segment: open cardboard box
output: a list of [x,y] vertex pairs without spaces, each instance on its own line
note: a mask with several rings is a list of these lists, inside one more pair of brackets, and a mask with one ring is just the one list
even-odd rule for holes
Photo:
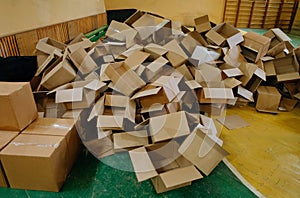
[[67,148],[68,152],[66,157],[67,159],[67,171],[70,172],[72,167],[76,160],[80,150],[80,146],[81,142],[77,132],[75,124],[75,120],[71,119],[48,118],[47,118],[38,118],[24,130],[23,129],[22,134],[29,134],[51,136],[60,136],[65,138],[67,143]]
[[290,42],[291,40],[281,29],[277,28],[273,28],[271,29],[270,29],[265,33],[263,35],[269,38],[271,38],[271,41],[269,49],[271,49],[281,42],[286,41]]
[[245,62],[241,64],[239,68],[242,71],[243,75],[238,79],[242,82],[242,86],[253,93],[254,93],[262,81],[266,81],[266,75],[265,71],[259,68],[258,65],[251,63],[247,63]]
[[129,131],[118,133],[113,133],[113,137],[114,151],[115,152],[125,151],[133,149],[139,147],[144,146],[149,144],[148,141],[148,135],[147,130],[142,130],[140,131]]
[[59,86],[63,85],[70,82],[70,81],[74,80],[76,76],[76,72],[73,68],[69,62],[66,58],[59,58],[57,64],[54,64],[48,68],[44,71],[42,79],[40,85],[44,87],[49,90],[52,90]]
[[212,171],[224,157],[228,155],[228,152],[227,152],[215,141],[209,136],[203,132],[200,128],[196,128],[196,130],[191,133],[185,140],[180,147],[178,151],[182,154],[182,156],[191,162],[202,172],[206,175],[209,175]]
[[244,41],[244,39],[242,33],[229,23],[222,23],[214,27],[209,31],[205,34],[205,35],[208,40],[209,41],[218,46],[222,46],[226,45],[226,41],[230,48],[231,48],[239,44]]
[[203,178],[199,172],[189,161],[182,157],[180,155],[177,150],[179,146],[177,142],[174,141],[142,147],[129,151],[129,153],[135,172],[137,178],[139,182],[152,178],[151,179],[157,193],[161,193],[184,186],[191,185],[192,181]]
[[26,127],[38,117],[37,108],[35,102],[29,82],[0,82],[0,107],[1,111],[0,114],[0,130],[21,131]]
[[274,59],[263,63],[266,73],[267,76],[275,76],[276,74],[277,81],[280,82],[294,80],[300,79],[299,70],[299,64],[296,56],[293,52],[285,57]]
[[[6,131],[0,131],[0,151],[8,144],[19,134],[18,132]],[[5,173],[2,166],[1,161],[0,162],[0,187],[8,187],[8,184]]]
[[173,39],[163,46],[164,48],[168,50],[167,54],[166,55],[167,58],[173,67],[177,67],[180,66],[185,63],[188,59],[188,57],[176,40]]
[[268,51],[270,45],[271,39],[267,37],[254,32],[247,32],[244,36],[244,41],[241,45],[242,49],[242,53],[246,59],[255,63],[259,61],[259,59],[266,55]]
[[78,109],[87,108],[99,97],[99,93],[104,91],[107,87],[106,84],[98,80],[95,80],[91,81],[77,81],[63,85],[55,89],[48,93],[55,93],[55,102],[58,103],[63,103],[66,105],[67,109]]
[[49,55],[53,53],[54,54],[59,57],[63,56],[63,52],[66,48],[67,46],[65,44],[48,37],[47,37],[39,40],[36,46],[36,49]]
[[137,99],[139,99],[139,101],[142,107],[149,107],[155,103],[166,104],[171,102],[176,96],[179,92],[179,90],[175,80],[174,77],[170,76],[162,76],[154,82],[145,86],[141,90],[131,97],[132,100]]
[[95,62],[88,53],[83,47],[81,47],[69,54],[68,55],[70,59],[81,73],[84,75],[89,73],[93,71],[93,70],[97,68],[97,64]]
[[210,23],[208,15],[205,15],[194,19],[196,30],[197,32],[201,33],[209,31],[211,28],[211,23]]
[[1,160],[4,169],[11,188],[35,190],[53,191],[58,192],[66,179],[68,172],[68,157],[67,159],[68,152],[66,138],[61,136],[32,135],[26,134],[22,134],[18,136],[11,142],[0,152]]

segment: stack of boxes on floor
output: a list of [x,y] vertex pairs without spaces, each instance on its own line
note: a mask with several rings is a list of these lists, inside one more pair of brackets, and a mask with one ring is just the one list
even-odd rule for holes
[[29,83],[18,83],[0,82],[0,106],[1,110],[0,117],[0,157],[1,161],[0,178],[0,186],[13,188],[52,191],[59,191],[71,169],[79,152],[80,146],[80,141],[75,127],[75,123],[73,119],[43,118],[38,118],[38,114],[31,87]]
[[[38,70],[31,82],[36,103],[41,116],[46,117],[73,118],[77,120],[77,129],[83,143],[98,159],[120,152],[128,152],[138,181],[151,179],[157,193],[159,193],[189,185],[194,181],[209,175],[223,158],[228,154],[222,147],[222,143],[212,117],[223,115],[226,106],[245,105],[256,101],[257,111],[276,113],[280,110],[291,111],[300,99],[299,70],[300,48],[295,49],[286,35],[280,29],[271,29],[264,36],[251,32],[243,34],[227,22],[214,26],[206,15],[195,19],[195,29],[191,30],[179,23],[148,13],[138,11],[123,23],[112,21],[107,31],[107,40],[92,43],[81,34],[67,44],[61,43],[50,38],[41,39],[37,44]],[[13,139],[14,133],[10,133],[12,141],[1,152],[1,160],[12,188],[14,183],[10,181],[10,172],[15,172],[14,179],[18,178],[14,169],[22,171],[26,168],[9,166],[10,160],[24,160],[24,167],[31,167],[25,160],[31,156],[47,155],[47,161],[43,158],[33,158],[31,163],[41,159],[43,178],[48,178],[46,168],[55,173],[51,174],[52,181],[58,185],[54,188],[43,188],[47,190],[58,190],[70,168],[75,158],[78,144],[72,124],[56,123],[52,120],[44,121],[39,119],[34,122],[21,133],[17,138]],[[12,152],[21,153],[22,148],[28,149],[29,154],[22,158]],[[15,185],[19,188],[40,189],[35,186],[23,186]],[[43,184],[43,179],[36,177],[33,183]],[[36,109],[35,114],[29,120],[26,126],[36,118]],[[52,126],[56,132],[47,129]],[[46,135],[54,138],[43,139]],[[62,165],[55,166],[56,161]],[[65,154],[70,157],[62,158]]]

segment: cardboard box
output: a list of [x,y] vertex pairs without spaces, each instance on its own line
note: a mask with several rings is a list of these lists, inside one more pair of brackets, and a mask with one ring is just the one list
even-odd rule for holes
[[265,33],[263,35],[269,38],[271,38],[270,48],[268,49],[271,49],[281,42],[286,41],[291,41],[291,40],[281,29],[277,28],[273,28],[269,30]]
[[211,26],[208,15],[205,15],[194,19],[196,30],[196,31],[200,33],[208,31],[211,29]]
[[23,131],[22,130],[22,134],[32,134],[37,135],[54,136],[58,136],[65,137],[67,144],[67,148],[68,152],[66,157],[67,159],[67,170],[69,173],[71,169],[76,160],[80,150],[81,141],[78,135],[75,124],[75,120],[71,119],[48,118],[47,118],[39,118],[36,120]]
[[77,81],[63,85],[57,88],[51,92],[49,93],[55,93],[55,102],[58,103],[63,103],[65,104],[67,109],[80,109],[87,108],[99,97],[99,93],[104,91],[107,87],[106,84],[98,80],[95,80],[91,81]]
[[228,23],[222,23],[214,27],[209,31],[208,31],[205,35],[210,42],[219,46],[223,46],[227,44],[225,43],[226,41],[230,48],[231,48],[239,44],[244,41],[243,35],[242,35],[240,31],[235,28],[235,27]]
[[[0,151],[15,138],[18,134],[18,132],[5,131],[0,131]],[[2,166],[2,165],[0,160],[0,187],[8,187],[8,185],[5,173]]]
[[266,81],[266,73],[255,64],[251,63],[247,63],[245,62],[240,65],[239,69],[242,71],[243,75],[239,80],[242,82],[242,86],[243,86],[248,90],[254,93],[262,81]]
[[166,55],[167,58],[173,67],[177,67],[182,65],[183,64],[187,61],[188,57],[186,54],[177,42],[176,40],[171,40],[171,41],[164,45],[163,47],[168,50],[167,54]]
[[197,69],[195,69],[195,79],[198,83],[209,82],[218,82],[222,81],[222,74],[221,76],[222,71],[217,67],[216,66],[205,63],[202,63],[204,64],[199,65]]
[[39,40],[36,46],[36,49],[49,55],[53,53],[54,54],[57,56],[61,57],[63,54],[64,49],[65,51],[66,46],[65,44],[48,37],[47,37]]
[[242,53],[246,59],[255,63],[259,61],[259,59],[266,55],[268,51],[270,45],[271,39],[269,38],[254,32],[249,32],[244,35],[244,41],[241,45],[242,49]]
[[68,173],[67,164],[68,164],[66,156],[68,155],[67,144],[65,137],[57,136],[35,135],[22,134],[18,136],[0,152],[1,160],[11,188],[35,190],[53,191],[58,192],[66,179]]
[[179,111],[179,112],[172,113],[160,116],[152,117],[147,120],[143,123],[140,124],[142,125],[144,124],[148,126],[148,129],[151,136],[152,142],[153,143],[155,143],[172,139],[178,137],[189,135],[195,126],[195,123],[198,121],[189,114],[183,111]]
[[140,104],[144,107],[149,107],[155,103],[166,104],[171,102],[176,96],[179,92],[179,90],[175,81],[175,78],[171,76],[162,76],[154,82],[145,86],[141,90],[131,97],[132,100],[137,99],[139,99]]
[[136,148],[142,146],[144,146],[148,144],[148,135],[146,130],[141,130],[143,131],[129,131],[121,133],[114,133],[113,135],[114,151],[117,152],[121,151],[125,151]]
[[183,157],[190,161],[192,163],[200,170],[206,175],[209,175],[224,157],[228,155],[228,152],[226,151],[210,137],[198,128],[188,136],[182,144],[179,149],[178,152],[183,155]]
[[61,117],[61,118],[66,119],[71,119],[78,120],[79,117],[83,109],[75,109],[73,110],[67,110]]
[[95,62],[91,57],[85,50],[82,46],[81,48],[79,48],[75,51],[69,54],[69,57],[70,59],[81,73],[84,75],[89,73],[93,71],[93,70],[97,68],[97,64]]
[[29,82],[0,82],[0,107],[1,111],[0,116],[0,130],[20,131],[26,127],[34,120],[38,117],[37,108],[35,102]]
[[45,108],[45,113],[44,117],[51,118],[59,118],[63,116],[63,115],[66,111],[66,107],[64,103],[55,103],[55,99],[53,98],[48,98],[47,101]]
[[161,56],[165,55],[168,51],[167,49],[160,45],[154,43],[150,43],[144,47],[144,51],[150,54],[150,58],[154,60],[155,59],[159,58]]
[[134,93],[133,92],[142,87],[146,84],[133,70],[131,70],[129,66],[124,62],[119,62],[115,63],[109,64],[105,71],[105,74],[109,77],[113,84],[115,89],[125,95],[130,96]]
[[275,87],[265,86],[260,86],[257,90],[256,110],[263,112],[276,113],[278,113],[278,109],[280,102],[281,98],[281,94],[279,92]]
[[192,181],[203,178],[202,176],[194,166],[188,161],[179,155],[178,151],[178,144],[174,141],[169,142],[161,144],[157,144],[139,148],[129,151],[129,153],[135,172],[137,178],[139,182],[146,180],[151,178],[155,189],[157,193],[165,192],[174,189],[191,184]]
[[60,59],[60,61],[57,65],[53,65],[53,67],[48,68],[43,74],[43,76],[40,85],[41,85],[46,88],[46,89],[51,90],[57,87],[65,84],[75,79],[76,75],[76,72],[70,64],[68,60],[66,59]]
[[201,46],[196,46],[190,58],[190,62],[191,61],[196,65],[194,66],[198,66],[204,63],[213,63],[219,58],[220,54],[213,50],[208,50],[208,48]]
[[299,64],[297,59],[295,55],[293,53],[286,56],[287,57],[278,58],[273,60],[267,61],[263,63],[266,73],[267,76],[272,76],[276,75],[277,81],[280,82],[300,79],[299,70]]

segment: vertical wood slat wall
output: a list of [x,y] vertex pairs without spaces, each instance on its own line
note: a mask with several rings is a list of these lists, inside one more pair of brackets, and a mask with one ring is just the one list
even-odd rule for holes
[[39,39],[46,37],[50,37],[56,40],[63,42],[68,42],[80,33],[86,33],[103,26],[107,24],[106,13],[96,15],[87,17],[58,24],[40,28],[12,35],[7,36],[0,38],[0,57],[17,56],[28,56],[35,55],[35,47]]
[[223,20],[232,24],[237,27],[244,28],[263,28],[267,29],[277,27],[289,32],[292,26],[299,2],[299,0],[226,0]]

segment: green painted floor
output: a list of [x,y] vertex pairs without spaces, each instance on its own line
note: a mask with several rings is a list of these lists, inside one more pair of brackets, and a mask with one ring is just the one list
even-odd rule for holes
[[[157,195],[150,180],[138,183],[134,173],[118,170],[106,165],[87,152],[83,151],[80,155],[63,187],[59,193],[51,192],[46,192],[26,190],[20,190],[5,188],[0,188],[0,197],[49,197],[53,198],[58,197],[62,198],[65,197],[229,197],[233,198],[238,197],[255,197],[255,195],[244,186],[231,172],[224,163],[220,163],[216,169],[207,177],[203,179],[195,181],[191,186],[185,187]],[[122,163],[123,166],[127,166],[133,171],[128,153],[121,153],[114,156],[107,157],[103,160],[110,163]]]

